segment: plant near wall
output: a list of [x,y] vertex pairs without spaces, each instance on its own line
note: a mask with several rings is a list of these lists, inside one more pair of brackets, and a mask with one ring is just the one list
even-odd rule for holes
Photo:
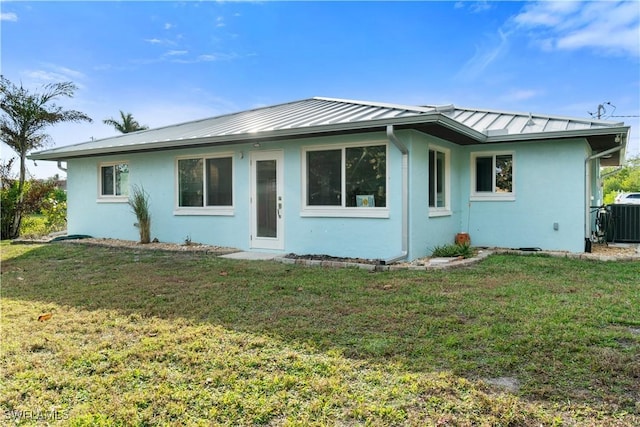
[[140,243],[145,244],[150,243],[151,216],[149,210],[149,195],[142,186],[133,185],[131,189],[131,194],[129,198],[128,203],[136,217],[138,221],[136,225],[139,229],[140,235]]
[[457,257],[470,258],[475,255],[475,250],[467,243],[462,244],[451,244],[439,246],[434,247],[432,253],[433,257]]

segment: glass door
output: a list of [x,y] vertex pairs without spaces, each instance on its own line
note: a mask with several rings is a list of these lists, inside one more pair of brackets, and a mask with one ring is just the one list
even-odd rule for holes
[[252,206],[252,225],[251,248],[283,249],[283,219],[282,174],[282,151],[266,151],[264,152],[255,152],[251,154]]

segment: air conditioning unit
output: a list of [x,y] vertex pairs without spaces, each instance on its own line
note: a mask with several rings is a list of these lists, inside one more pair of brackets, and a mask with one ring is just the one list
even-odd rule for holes
[[611,228],[607,233],[607,242],[614,242],[640,243],[640,205],[624,204],[615,204],[610,205],[611,211],[611,219],[612,221]]

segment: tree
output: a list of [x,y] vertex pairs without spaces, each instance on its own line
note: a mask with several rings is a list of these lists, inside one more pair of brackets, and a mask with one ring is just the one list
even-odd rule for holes
[[610,167],[602,169],[603,175],[607,175],[603,181],[604,204],[612,204],[618,193],[635,192],[640,191],[640,156],[629,158],[623,167],[617,168]]
[[77,87],[71,82],[54,83],[44,85],[41,92],[31,92],[23,87],[15,85],[3,76],[0,76],[0,108],[2,112],[0,119],[0,139],[14,150],[19,155],[20,161],[19,176],[15,196],[16,197],[12,223],[3,238],[15,238],[19,236],[20,224],[22,220],[24,188],[26,173],[26,158],[29,151],[44,147],[50,140],[50,136],[43,131],[48,126],[63,122],[71,122],[92,121],[90,117],[80,111],[72,110],[66,110],[53,102],[59,98],[64,97],[72,98]]
[[120,109],[121,123],[115,119],[111,118],[103,120],[103,123],[112,126],[117,130],[122,133],[127,133],[139,131],[148,129],[148,127],[144,125],[140,125],[133,117],[131,113],[125,113]]

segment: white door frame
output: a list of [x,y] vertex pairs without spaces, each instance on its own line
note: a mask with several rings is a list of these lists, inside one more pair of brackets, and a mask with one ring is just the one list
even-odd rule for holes
[[[284,250],[284,219],[283,172],[284,154],[282,150],[270,150],[268,151],[252,151],[250,154],[250,166],[251,208],[250,221],[251,219],[251,236],[250,247],[253,249],[265,249]],[[257,166],[260,161],[275,161],[275,199],[265,202],[263,198],[260,198],[258,182]],[[265,213],[265,209],[270,212],[264,214],[275,220],[275,236],[260,236],[261,231],[258,226],[259,214],[259,208]],[[259,206],[267,202],[267,206]]]

